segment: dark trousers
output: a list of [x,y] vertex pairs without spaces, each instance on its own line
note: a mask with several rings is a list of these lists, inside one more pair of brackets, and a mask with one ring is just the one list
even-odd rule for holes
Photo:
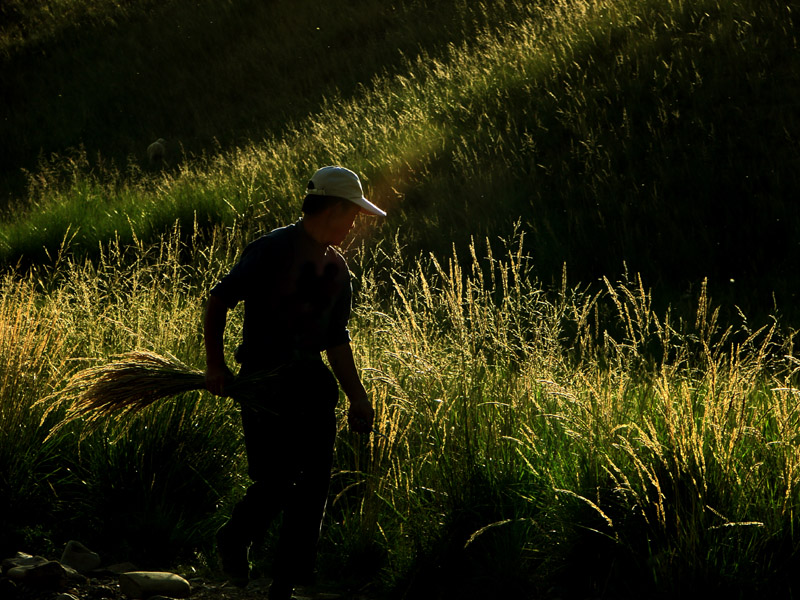
[[252,482],[242,500],[235,506],[228,527],[247,543],[262,539],[271,522],[283,511],[273,577],[293,582],[301,582],[311,577],[316,557],[316,550],[329,487],[336,430],[335,407],[338,397],[338,387],[335,379],[321,360],[300,362],[285,366],[265,385],[263,406],[242,408],[241,412],[248,462],[248,472]]

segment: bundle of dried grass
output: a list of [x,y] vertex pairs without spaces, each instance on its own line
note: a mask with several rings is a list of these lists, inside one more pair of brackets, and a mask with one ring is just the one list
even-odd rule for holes
[[[159,400],[187,392],[205,389],[204,373],[186,365],[173,356],[165,357],[151,352],[137,351],[120,355],[111,363],[85,369],[75,374],[68,382],[65,388],[58,393],[59,401],[71,403],[63,421],[58,425],[58,429],[75,420],[81,418],[91,425],[105,417],[131,415],[146,408]],[[272,375],[270,371],[235,379],[226,388],[226,395],[241,403],[252,403],[259,384]],[[54,403],[49,406],[48,412],[58,405]]]

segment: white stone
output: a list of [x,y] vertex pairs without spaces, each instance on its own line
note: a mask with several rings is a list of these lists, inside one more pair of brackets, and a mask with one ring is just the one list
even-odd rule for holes
[[136,571],[120,574],[119,578],[120,590],[131,598],[138,599],[143,599],[158,595],[162,595],[174,598],[184,598],[189,596],[191,592],[191,587],[188,581],[176,574],[165,572],[156,572]]

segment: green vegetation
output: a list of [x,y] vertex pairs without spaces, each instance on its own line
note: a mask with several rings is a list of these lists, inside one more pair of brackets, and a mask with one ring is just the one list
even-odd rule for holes
[[[0,6],[0,76],[11,84],[0,136],[5,140],[3,186],[8,201],[0,229],[0,529],[0,549],[45,551],[75,537],[115,557],[167,568],[184,560],[201,567],[212,561],[212,533],[246,484],[235,404],[192,391],[88,432],[77,421],[46,437],[65,412],[58,395],[73,372],[135,348],[170,354],[202,369],[201,314],[206,292],[256,233],[295,218],[304,180],[320,164],[344,163],[365,176],[367,195],[389,210],[389,219],[361,223],[349,253],[358,305],[352,323],[358,360],[378,410],[378,435],[365,439],[341,429],[320,571],[338,586],[368,586],[376,596],[483,597],[537,593],[582,598],[725,593],[738,597],[793,593],[798,493],[796,301],[800,214],[793,205],[800,176],[796,6],[773,0],[620,0],[469,3],[455,0],[383,3],[359,0],[338,12],[328,3],[54,1]],[[161,170],[145,164],[142,150],[158,136],[168,138],[170,154]]]
[[[666,293],[684,292],[707,276],[714,295],[753,311],[773,310],[773,292],[784,310],[795,305],[799,218],[791,203],[798,186],[798,124],[795,11],[783,2],[707,2],[505,3],[482,9],[446,3],[439,8],[444,24],[463,13],[471,26],[461,23],[463,40],[412,59],[394,53],[365,73],[355,69],[364,63],[363,52],[336,60],[353,69],[340,73],[327,62],[303,58],[294,66],[320,65],[312,79],[332,80],[331,89],[313,95],[315,106],[305,104],[307,79],[279,94],[255,93],[272,101],[263,108],[243,111],[249,115],[275,114],[281,124],[266,119],[262,130],[225,123],[212,131],[249,131],[252,140],[194,161],[174,152],[182,137],[173,140],[173,170],[146,176],[135,159],[116,168],[93,156],[104,147],[98,135],[89,147],[43,163],[30,174],[27,195],[19,197],[0,230],[0,254],[7,262],[43,260],[43,247],[53,254],[69,230],[74,251],[90,251],[114,236],[152,240],[179,220],[187,228],[196,217],[202,225],[229,224],[236,213],[250,217],[256,226],[269,228],[285,217],[309,173],[320,163],[347,162],[368,178],[370,192],[393,208],[388,235],[400,229],[411,248],[447,252],[452,241],[465,250],[471,235],[497,235],[519,219],[529,232],[530,251],[544,280],[557,279],[565,262],[576,280],[589,281],[629,269]],[[171,119],[191,102],[208,101],[208,106],[192,112],[199,123],[214,123],[221,113],[243,114],[233,106],[227,111],[194,88],[181,88],[183,96],[154,111]],[[239,79],[274,83],[277,74],[261,74],[237,54],[223,68],[234,79],[225,89],[249,89]],[[113,72],[103,81],[83,82],[80,95],[130,85],[132,75]],[[15,135],[39,130],[23,118],[46,120],[55,112],[46,106],[10,120]],[[133,122],[140,153],[166,126],[143,127],[144,117]],[[22,49],[4,65],[11,75],[30,72]],[[408,3],[406,24],[435,9],[423,3]],[[147,43],[105,54],[101,56],[140,56]],[[177,61],[207,71],[215,63],[200,53],[197,62]],[[108,103],[101,98],[81,110],[97,115]],[[131,90],[131,104],[119,109],[134,115],[139,97]],[[198,123],[184,125],[195,148]],[[257,62],[275,64],[295,57],[283,42],[283,60]],[[328,58],[327,44],[305,46]],[[116,119],[102,119],[106,132],[117,130]],[[64,143],[36,142],[35,147],[62,148]],[[452,29],[443,26],[443,44],[455,36]],[[353,23],[349,13],[342,16],[343,28]],[[84,68],[68,80],[97,71]],[[168,3],[163,10],[178,10],[182,3]],[[378,19],[384,10],[362,10]],[[285,10],[270,2],[269,11]],[[366,30],[381,29],[376,20]]]
[[[796,545],[793,533],[798,468],[794,338],[782,338],[776,329],[724,328],[703,294],[693,323],[654,313],[650,295],[633,283],[610,284],[602,297],[565,286],[553,301],[531,277],[519,238],[483,258],[425,260],[412,270],[399,249],[380,246],[369,256],[383,255],[382,263],[368,266],[366,253],[354,257],[361,270],[358,308],[353,325],[359,361],[378,409],[378,432],[370,441],[346,432],[344,412],[321,570],[329,580],[347,574],[360,584],[422,591],[508,593],[560,585],[568,596],[595,593],[636,596],[653,589],[761,592],[785,589]],[[3,287],[3,470],[4,528],[22,536],[31,525],[42,525],[52,541],[79,535],[113,555],[162,565],[173,559],[209,561],[211,532],[243,485],[241,443],[231,403],[190,393],[84,435],[75,423],[43,442],[59,411],[38,427],[38,417],[54,400],[36,401],[64,384],[69,373],[128,348],[168,349],[188,364],[203,365],[198,320],[203,292],[224,269],[231,255],[226,245],[181,258],[179,235],[172,234],[153,251],[135,248],[140,260],[128,268],[116,251],[95,264],[63,262],[45,292],[35,276],[5,280]],[[394,269],[394,279],[381,284],[377,274]],[[617,337],[602,324],[616,325]]]

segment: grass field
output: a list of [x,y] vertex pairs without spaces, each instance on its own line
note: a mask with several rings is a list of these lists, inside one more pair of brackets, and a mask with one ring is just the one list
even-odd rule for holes
[[[795,5],[787,2],[651,0],[356,3],[340,11],[310,3],[88,1],[4,4],[0,10],[0,76],[11,83],[1,137],[21,140],[4,148],[6,206],[0,228],[0,526],[0,550],[50,552],[75,537],[113,557],[158,567],[211,565],[213,532],[247,484],[236,405],[197,391],[178,396],[123,422],[110,419],[90,431],[77,421],[47,437],[65,413],[59,397],[71,374],[132,349],[148,349],[203,368],[201,316],[207,292],[253,235],[295,218],[304,182],[321,163],[344,163],[364,175],[368,195],[390,212],[386,221],[363,220],[346,252],[354,277],[356,308],[351,322],[357,361],[376,408],[378,437],[349,434],[342,406],[333,485],[322,543],[320,576],[342,588],[363,588],[380,597],[648,597],[722,594],[739,598],[797,594],[798,410],[796,327],[798,232],[798,73]],[[142,149],[159,135],[170,139],[166,166],[147,166]],[[227,339],[231,356],[242,314],[232,313]],[[266,549],[255,561],[267,569],[272,557]]]

